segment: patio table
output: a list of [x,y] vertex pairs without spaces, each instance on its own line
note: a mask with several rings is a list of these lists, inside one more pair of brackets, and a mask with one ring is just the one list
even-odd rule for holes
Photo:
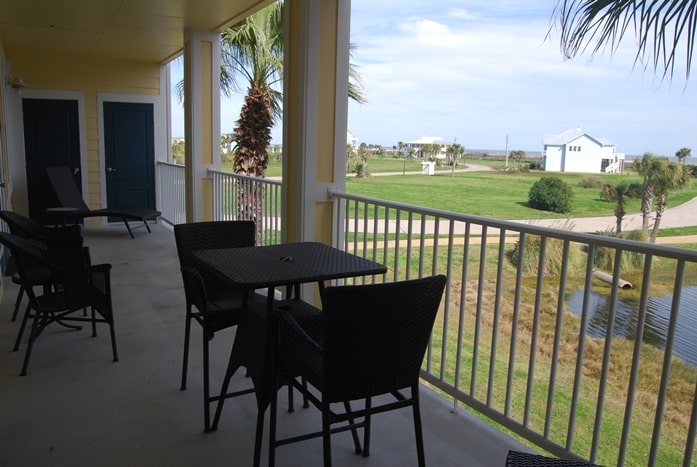
[[[262,414],[269,402],[269,392],[275,388],[267,388],[268,376],[273,367],[273,349],[275,345],[272,326],[268,326],[266,317],[270,317],[274,306],[275,287],[294,287],[298,298],[300,284],[318,282],[321,297],[325,281],[386,273],[386,266],[318,242],[299,242],[265,246],[200,250],[194,252],[193,257],[198,267],[216,275],[232,286],[245,288],[250,291],[267,288],[266,313],[254,313],[254,304],[248,312],[242,313],[219,398],[211,430],[216,430],[230,380],[240,366],[246,367],[255,387],[258,409]],[[259,447],[255,445],[255,466],[259,460]],[[302,307],[312,305],[296,302]]]

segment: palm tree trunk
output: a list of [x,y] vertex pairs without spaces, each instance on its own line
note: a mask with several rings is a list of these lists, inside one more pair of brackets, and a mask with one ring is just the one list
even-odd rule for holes
[[660,225],[662,216],[665,211],[667,204],[667,196],[665,192],[661,192],[658,196],[658,199],[656,209],[656,216],[651,235],[650,242],[655,244]]
[[615,214],[616,216],[616,232],[618,237],[621,232],[623,218],[625,214],[623,207],[618,204]]
[[654,195],[653,191],[653,187],[649,184],[645,184],[644,189],[642,196],[642,203],[641,207],[642,217],[642,232],[648,232],[648,228],[650,217],[651,210],[651,206]]

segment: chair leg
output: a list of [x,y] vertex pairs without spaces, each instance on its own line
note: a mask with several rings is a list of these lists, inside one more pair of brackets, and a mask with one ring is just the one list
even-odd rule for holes
[[91,319],[92,333],[92,337],[96,337],[97,336],[96,319],[96,311],[94,307],[91,307]]
[[18,351],[21,340],[30,314],[31,304],[32,303],[28,303],[25,309],[25,312],[20,325],[13,350],[14,351]]
[[324,467],[331,467],[332,462],[331,457],[331,423],[330,418],[331,414],[330,409],[330,404],[323,400],[322,403],[322,429],[323,449]]
[[420,413],[420,406],[418,385],[415,385],[412,389],[413,412],[414,426],[416,441],[418,464],[419,467],[425,467],[425,458],[422,429]]
[[204,415],[204,432],[210,432],[210,393],[209,370],[209,357],[208,332],[205,325],[202,330],[203,344],[203,381]]
[[365,401],[365,406],[366,414],[364,422],[364,431],[363,454],[362,452],[363,457],[368,457],[370,453],[370,446],[371,424],[371,416],[370,412],[372,405],[372,399],[368,396]]
[[[111,341],[112,347],[113,361],[115,362],[119,361],[117,346],[116,342],[115,327],[113,315],[113,310],[110,305],[104,307],[103,311],[97,308],[96,311],[100,313],[108,325],[109,327]],[[95,310],[94,307],[91,309]]]
[[[354,440],[355,452],[357,454],[361,454],[362,450],[356,427],[352,427],[350,431],[351,431],[353,442]],[[352,410],[349,402],[345,400],[344,406],[346,413],[348,416],[348,421],[350,425],[355,425],[355,419],[352,415]]]
[[35,340],[38,335],[38,330],[40,318],[40,313],[37,312],[34,317],[31,330],[30,335],[25,353],[23,364],[20,376],[25,376],[27,373],[28,365],[33,346]]
[[15,321],[17,317],[25,291],[24,285],[20,285],[20,286],[16,299],[13,312],[11,319],[11,321]]
[[[269,433],[269,442],[268,465],[269,467],[273,467],[275,464],[275,452],[277,420],[277,390],[273,390],[270,398]],[[275,389],[278,383],[274,377],[273,379],[271,387]],[[255,440],[255,462],[256,460],[256,444],[261,444],[261,440]],[[289,383],[288,388],[292,393],[292,387]],[[260,411],[260,415],[264,413]]]
[[187,374],[188,363],[189,349],[190,333],[191,327],[191,316],[190,305],[187,304],[187,309],[185,323],[185,331],[184,348],[183,361],[181,383],[180,390],[186,390]]
[[[256,426],[255,443],[254,452],[253,467],[260,467],[261,448],[263,436],[264,414],[264,410],[258,407],[257,421]],[[216,419],[218,415],[216,412]],[[215,420],[213,424],[216,424]]]
[[290,381],[287,387],[288,395],[288,412],[293,414],[294,410],[294,397],[292,383],[291,385]]
[[133,234],[129,224],[127,220],[128,219],[122,218],[123,221],[128,231],[128,232],[132,239],[134,239],[135,238]]

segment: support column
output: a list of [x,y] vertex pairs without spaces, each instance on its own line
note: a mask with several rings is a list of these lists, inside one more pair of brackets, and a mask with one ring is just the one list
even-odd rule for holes
[[284,241],[319,241],[330,245],[335,234],[332,219],[333,207],[327,193],[329,187],[345,188],[345,175],[344,168],[348,104],[347,100],[350,23],[350,0],[286,0],[285,7],[284,120],[283,135],[284,156],[283,191],[283,229]]
[[184,101],[186,185],[186,222],[213,220],[213,192],[212,179],[207,173],[208,168],[219,168],[220,162],[220,35],[209,31],[186,30],[184,38],[185,42],[184,53],[184,80],[185,96]]

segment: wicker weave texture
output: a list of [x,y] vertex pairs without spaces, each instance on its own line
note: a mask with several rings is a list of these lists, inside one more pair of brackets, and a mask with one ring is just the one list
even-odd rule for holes
[[424,355],[441,299],[446,279],[443,275],[399,282],[353,286],[340,286],[327,288],[323,297],[324,307],[324,396],[332,401],[354,400],[390,392],[400,388],[410,387],[418,378]]
[[594,464],[580,461],[566,460],[548,457],[541,455],[511,450],[508,454],[506,463],[506,467],[590,467],[597,466]]

